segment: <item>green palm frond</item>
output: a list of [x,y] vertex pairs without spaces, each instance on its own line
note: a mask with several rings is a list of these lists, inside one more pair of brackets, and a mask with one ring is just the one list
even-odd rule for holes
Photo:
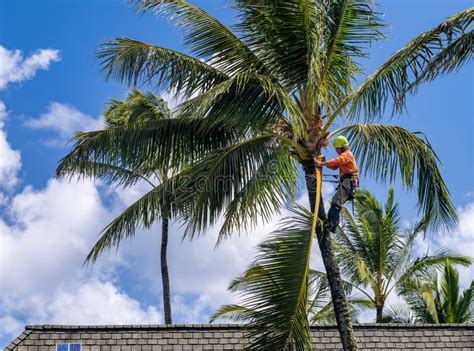
[[245,230],[255,225],[261,221],[266,222],[270,220],[275,214],[279,214],[282,207],[294,198],[296,191],[297,170],[296,165],[292,159],[287,154],[286,149],[278,148],[273,153],[253,174],[239,192],[234,195],[234,197],[225,210],[224,216],[224,221],[219,234],[219,241],[236,229]]
[[230,305],[224,305],[219,308],[211,317],[209,323],[212,323],[218,319],[227,318],[233,321],[238,323],[240,322],[244,322],[255,316],[258,312],[239,305],[232,304]]
[[234,130],[225,129],[219,126],[202,130],[202,121],[198,120],[178,119],[164,119],[160,121],[136,123],[128,125],[109,128],[102,130],[76,134],[74,149],[66,157],[61,160],[61,164],[78,164],[88,160],[97,162],[114,164],[119,154],[122,164],[127,164],[129,168],[138,169],[151,162],[156,169],[184,165],[199,159],[211,151],[227,146],[239,139]]
[[[142,180],[148,183],[153,187],[155,186],[152,181],[157,180],[158,173],[166,173],[166,171],[160,172],[154,162],[149,160],[141,164],[137,164],[133,167],[125,163],[118,149],[112,144],[110,150],[103,150],[108,153],[108,157],[102,162],[95,161],[92,151],[82,157],[76,157],[75,150],[61,161],[56,171],[56,176],[60,177],[73,176],[97,178],[103,178],[107,183],[124,187],[128,187],[133,185]],[[124,101],[113,99],[108,102],[104,115],[105,120],[108,127],[105,129],[118,128],[142,122],[154,122],[171,118],[171,113],[166,102],[161,98],[152,93],[143,93],[133,88]],[[80,139],[83,134],[79,133],[76,138],[76,140]]]
[[252,48],[265,64],[268,70],[290,91],[306,82],[308,74],[309,58],[310,52],[307,45],[314,45],[318,47],[317,42],[312,41],[318,36],[317,19],[321,18],[317,11],[318,7],[317,2],[293,0],[285,1],[243,0],[236,0],[236,8],[239,12],[240,23],[234,27],[241,33],[244,41]]
[[337,131],[345,134],[351,142],[351,149],[357,157],[361,170],[379,181],[394,181],[398,175],[403,185],[409,189],[416,188],[417,192],[419,209],[423,216],[423,222],[433,230],[446,229],[451,229],[456,221],[457,217],[455,209],[450,199],[449,192],[441,175],[438,165],[438,159],[430,144],[418,134],[397,126],[374,124],[357,124],[342,128]]
[[444,303],[445,309],[445,313],[448,320],[453,320],[456,318],[457,306],[459,302],[459,289],[460,291],[459,282],[459,276],[458,272],[454,269],[450,261],[447,261],[445,266],[444,275],[443,279],[441,283],[441,292],[445,299]]
[[144,93],[136,89],[132,89],[129,93],[125,101],[112,99],[107,105],[106,109],[103,114],[107,124],[110,127],[114,127],[141,122],[146,122],[157,121],[171,118],[172,115],[167,103],[164,99],[150,92]]
[[[260,74],[251,68],[217,85],[194,98],[187,101],[181,105],[178,111],[180,115],[192,118],[201,118],[205,115],[207,121],[212,125],[220,125],[230,128],[252,127],[259,130],[266,129],[282,118],[287,118],[292,124],[292,129],[295,136],[301,136],[305,131],[308,123],[301,109],[294,101],[291,95],[277,82],[264,75]],[[286,110],[288,115],[283,117]]]
[[241,296],[242,303],[238,310],[240,320],[247,323],[250,342],[249,349],[256,350],[306,350],[312,347],[307,312],[307,307],[309,283],[309,262],[313,238],[309,235],[311,230],[311,213],[301,207],[297,207],[293,210],[293,215],[283,220],[280,228],[271,234],[268,239],[259,244],[257,257],[247,272],[233,282],[233,290],[239,292]]
[[461,256],[449,250],[443,249],[444,250],[439,250],[431,255],[426,254],[418,258],[403,265],[403,274],[397,277],[397,284],[402,290],[407,289],[407,285],[409,286],[414,283],[411,281],[420,277],[425,277],[434,274],[434,272],[439,271],[446,266],[446,261],[459,265],[468,266],[472,263],[472,259],[467,256]]
[[459,299],[459,302],[455,308],[454,313],[458,322],[469,323],[473,324],[474,322],[474,279],[470,285],[468,289],[464,290]]
[[131,169],[115,164],[102,163],[88,160],[82,160],[79,162],[64,159],[57,168],[55,175],[59,178],[67,178],[72,179],[73,177],[84,178],[100,178],[110,185],[114,185],[125,188],[130,187],[141,181],[144,181],[154,188],[155,184],[149,179],[153,179],[155,175],[154,169],[146,169],[145,166],[143,170]]
[[173,187],[176,183],[176,177],[171,180],[163,183],[149,191],[129,206],[109,224],[101,232],[100,237],[87,257],[85,263],[89,262],[94,263],[101,254],[113,247],[118,247],[123,239],[133,237],[140,227],[148,228],[154,223],[161,218],[161,212],[164,208],[169,209],[170,214],[177,216],[178,214],[172,198],[174,193]]
[[364,0],[336,0],[324,3],[326,8],[324,22],[324,42],[325,50],[321,53],[322,57],[314,58],[320,60],[321,71],[316,74],[312,74],[308,80],[319,78],[314,82],[318,87],[319,101],[325,105],[327,111],[334,111],[346,95],[352,91],[352,82],[361,69],[355,58],[366,57],[368,48],[371,43],[385,37],[380,31],[384,26],[380,13],[375,11],[372,1]]
[[200,60],[173,50],[160,47],[128,38],[119,37],[113,41],[104,43],[97,55],[106,74],[107,78],[112,78],[135,86],[140,83],[152,82],[157,86],[166,89],[174,90],[185,97],[189,97],[196,93],[206,90],[229,78],[225,73]]
[[[290,182],[295,178],[295,168],[288,156],[284,156],[279,148],[285,148],[270,133],[252,137],[223,149],[209,154],[193,166],[190,173],[187,187],[189,200],[182,200],[193,204],[193,211],[189,214],[187,234],[192,236],[204,230],[209,226],[217,222],[224,209],[229,206],[238,206],[240,201],[249,197],[242,197],[249,187],[256,186],[256,191],[263,184],[266,191],[273,189],[274,194],[282,198],[278,201],[288,200],[291,196],[293,187]],[[255,204],[257,208],[251,209],[248,215],[261,210],[265,213],[265,208],[275,208],[275,197],[262,194],[259,199],[266,202]],[[271,175],[276,178],[257,181],[255,177],[264,170],[267,175]],[[225,231],[231,230],[229,224],[235,222],[235,218],[229,217]],[[235,210],[231,207],[228,214],[232,215]],[[246,219],[240,218],[240,222],[257,219]],[[289,176],[290,178],[283,181],[282,176]],[[278,174],[271,167],[277,167]]]
[[[405,92],[414,93],[423,82],[430,82],[440,76],[452,73],[458,70],[465,64],[471,60],[474,54],[474,31],[472,30],[469,32],[461,35],[459,38],[452,42],[435,56],[431,60],[426,66],[413,83],[412,82]],[[403,93],[400,100],[404,101],[405,97]]]
[[183,0],[133,0],[141,9],[154,11],[157,15],[165,17],[172,21],[176,25],[184,30],[186,33],[184,40],[185,45],[190,46],[192,53],[210,63],[215,67],[229,75],[232,75],[251,66],[259,70],[263,70],[264,68],[258,57],[254,53],[241,39],[228,28],[208,13],[197,6]]
[[[449,18],[445,22],[418,36],[392,56],[363,82],[336,110],[338,114],[346,104],[351,103],[351,116],[358,116],[363,112],[366,119],[382,115],[389,100],[393,99],[396,111],[403,109],[405,102],[405,92],[419,77],[424,77],[427,68],[443,56],[453,58],[452,63],[444,66],[455,68],[466,62],[472,57],[472,41],[469,48],[469,39],[463,40],[461,50],[455,51],[451,50],[443,53],[444,50],[465,34],[465,30],[471,30],[474,17],[474,8],[470,8]],[[421,78],[418,83],[425,79]]]

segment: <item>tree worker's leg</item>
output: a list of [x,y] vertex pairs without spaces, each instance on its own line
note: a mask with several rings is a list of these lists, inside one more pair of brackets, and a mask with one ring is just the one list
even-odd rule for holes
[[339,224],[340,220],[340,213],[344,204],[348,200],[351,189],[350,179],[346,178],[340,183],[336,190],[336,192],[331,201],[331,206],[328,212],[328,217],[327,224],[328,228],[331,232],[335,232],[336,229]]

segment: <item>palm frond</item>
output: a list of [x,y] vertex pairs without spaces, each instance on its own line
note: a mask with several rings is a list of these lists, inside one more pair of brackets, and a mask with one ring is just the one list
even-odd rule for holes
[[207,90],[228,78],[225,73],[200,60],[173,50],[160,47],[147,43],[123,37],[119,37],[112,41],[103,44],[97,56],[100,60],[107,77],[135,86],[140,83],[150,82],[164,89],[174,90],[185,97],[189,97],[196,93]]
[[[186,233],[192,236],[204,230],[218,220],[225,209],[229,206],[238,206],[241,199],[237,199],[250,187],[263,185],[255,180],[263,170],[272,173],[275,179],[265,180],[266,184],[265,189],[279,192],[277,196],[282,196],[286,200],[291,192],[292,187],[287,189],[283,186],[280,191],[276,188],[277,184],[284,185],[282,176],[292,177],[284,182],[291,182],[291,178],[294,178],[294,166],[289,159],[285,160],[279,148],[284,147],[270,134],[263,134],[252,137],[223,149],[209,154],[193,166],[190,172],[188,186],[189,199],[182,201],[192,203],[193,209],[189,215]],[[275,208],[274,197],[261,194],[260,200],[267,202],[256,205],[265,212],[265,208]],[[267,168],[272,161],[281,174],[277,174],[274,170]],[[229,214],[235,210],[231,208]],[[233,221],[230,216],[228,220]],[[227,225],[227,230],[231,228]],[[235,198],[236,202],[232,203]]]
[[471,264],[472,262],[471,258],[457,254],[449,250],[441,249],[431,255],[426,254],[413,261],[409,261],[404,265],[403,274],[398,277],[397,284],[403,290],[409,288],[413,283],[413,279],[417,279],[420,277],[432,276],[435,272],[440,270],[446,266],[446,261],[456,264],[467,266]]
[[[434,56],[419,75],[414,82],[412,82],[405,92],[412,93],[416,92],[419,86],[423,83],[432,81],[438,77],[444,75],[457,71],[465,64],[471,60],[474,53],[474,32],[472,29],[471,31],[462,35]],[[404,92],[399,100],[404,101],[405,97]]]
[[177,204],[173,201],[173,197],[176,192],[175,188],[177,184],[178,174],[168,181],[162,183],[145,194],[128,207],[109,224],[103,229],[98,240],[86,258],[85,263],[94,263],[100,255],[114,246],[118,249],[119,245],[123,239],[133,237],[140,227],[148,228],[160,218],[162,209],[166,208],[174,216],[178,215]]
[[180,115],[192,118],[201,118],[205,116],[207,121],[213,125],[221,125],[227,128],[251,128],[260,130],[269,128],[279,120],[287,118],[292,123],[292,130],[295,136],[301,136],[307,127],[307,121],[301,109],[293,100],[292,96],[277,82],[265,75],[260,74],[251,68],[219,84],[182,104],[179,109]]
[[474,285],[474,281],[472,281],[470,287],[459,296],[459,277],[458,272],[454,269],[449,259],[444,261],[444,266],[443,275],[439,278],[439,272],[429,272],[416,282],[408,289],[401,293],[407,302],[414,315],[416,323],[469,323],[474,320],[473,301],[472,297]]
[[72,151],[60,161],[60,166],[66,169],[82,162],[92,161],[105,164],[114,164],[119,156],[121,163],[132,169],[141,169],[144,165],[152,165],[155,169],[162,168],[168,168],[188,164],[199,159],[209,152],[226,146],[239,139],[238,135],[232,130],[225,129],[219,126],[209,127],[202,130],[202,121],[185,119],[166,119],[152,122],[135,123],[130,125],[120,126],[92,132],[80,133],[75,137],[75,144]]
[[224,221],[219,234],[219,241],[222,240],[235,229],[246,230],[254,226],[260,221],[267,222],[276,214],[280,213],[282,207],[294,198],[296,191],[297,169],[295,163],[289,156],[286,149],[282,148],[278,148],[273,153],[255,172],[242,188],[234,197],[227,207],[223,216]]
[[144,93],[136,89],[132,89],[124,101],[113,99],[108,103],[106,109],[103,114],[107,124],[110,127],[115,127],[140,122],[148,122],[171,118],[172,115],[167,103],[164,99],[151,92]]
[[440,172],[438,165],[438,159],[430,144],[418,133],[412,132],[397,126],[374,124],[357,124],[340,129],[339,132],[344,133],[350,141],[352,150],[357,157],[360,169],[367,174],[372,176],[378,181],[394,181],[398,175],[403,185],[410,189],[415,188],[415,179],[417,179],[416,187],[418,198],[419,209],[423,216],[423,222],[433,230],[446,229],[452,228],[457,219],[456,211],[451,201],[449,193]]
[[459,302],[455,308],[454,314],[455,314],[457,323],[474,323],[474,280],[472,280],[469,288],[463,291],[463,292],[459,299]]
[[416,322],[414,315],[406,304],[402,304],[393,304],[387,307],[385,310],[383,321],[385,323],[399,323],[412,324]]
[[[443,52],[446,48],[455,43],[458,38],[462,37],[471,26],[474,19],[474,8],[470,8],[449,18],[441,24],[421,34],[414,39],[392,56],[364,81],[341,105],[351,104],[350,116],[358,116],[363,112],[366,118],[378,117],[382,115],[390,98],[395,102],[394,106],[395,112],[401,111],[405,104],[405,91],[420,78],[419,83],[425,79],[420,77],[424,76],[429,68],[438,58],[445,57],[455,58],[452,63],[444,66],[454,68],[458,67],[472,57],[472,41],[469,48],[469,38],[465,38],[456,49],[460,51],[454,52],[453,46],[449,51]],[[343,106],[336,109],[337,114],[342,110]]]
[[154,169],[142,169],[144,170],[131,169],[115,164],[109,164],[86,160],[82,160],[77,162],[64,159],[57,168],[55,175],[59,178],[71,178],[75,177],[82,178],[102,178],[107,184],[122,187],[129,187],[134,185],[141,181],[144,181],[154,188],[155,184],[150,181],[154,176]]
[[448,320],[455,320],[456,316],[457,305],[459,304],[459,274],[453,267],[450,260],[446,260],[445,263],[443,279],[441,282],[441,292],[444,297],[445,314],[446,314]]
[[254,310],[252,310],[245,307],[234,304],[229,305],[224,305],[219,308],[211,317],[209,323],[212,323],[218,319],[227,318],[235,322],[244,322],[256,315],[258,313]]
[[313,1],[306,1],[292,0],[286,1],[244,0],[238,0],[235,7],[239,12],[240,23],[235,27],[249,47],[251,47],[265,64],[268,70],[290,91],[305,83],[308,75],[309,55],[308,45],[318,45],[313,42],[315,24],[320,17],[317,11],[317,3]]
[[[334,111],[343,98],[352,91],[352,82],[357,74],[361,72],[361,68],[355,59],[361,57],[366,57],[366,52],[371,43],[384,37],[381,30],[384,26],[380,13],[374,11],[374,4],[369,0],[336,0],[323,3],[326,8],[324,12],[324,47],[320,59],[321,72],[312,75],[317,88],[320,103],[323,103],[328,111]],[[312,78],[307,78],[310,83]]]
[[233,286],[242,296],[242,307],[253,312],[238,315],[247,323],[248,336],[250,341],[249,349],[256,350],[306,350],[312,347],[307,312],[307,307],[309,276],[309,262],[312,244],[311,227],[311,213],[301,207],[297,207],[293,210],[293,215],[283,220],[279,229],[274,232],[258,246],[258,255],[254,262],[249,268],[250,274],[246,274],[235,282]]
[[251,49],[235,34],[227,27],[208,13],[195,5],[183,0],[133,0],[144,11],[151,10],[158,15],[167,18],[180,28],[186,32],[184,43],[190,47],[192,53],[210,63],[215,67],[229,75],[232,75],[251,66],[261,70],[265,69],[263,65]]

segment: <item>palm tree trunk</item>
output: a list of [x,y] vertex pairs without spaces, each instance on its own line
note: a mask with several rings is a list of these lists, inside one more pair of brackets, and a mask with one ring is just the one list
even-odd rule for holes
[[170,286],[168,269],[167,260],[167,255],[168,235],[169,219],[168,212],[165,208],[162,212],[162,229],[161,252],[161,271],[163,291],[163,300],[165,320],[165,324],[172,324],[171,306],[170,297]]
[[382,318],[383,307],[381,306],[377,306],[376,309],[376,323],[383,323],[383,316]]
[[[329,283],[334,310],[338,328],[340,334],[341,342],[345,351],[350,351],[357,350],[357,344],[353,330],[352,323],[342,282],[340,271],[334,253],[331,236],[330,232],[322,227],[318,223],[317,230],[318,241]],[[313,159],[302,162],[305,173],[306,183],[311,211],[314,212],[314,208],[316,196],[315,165]],[[322,198],[319,209],[318,218],[325,223],[327,219]]]

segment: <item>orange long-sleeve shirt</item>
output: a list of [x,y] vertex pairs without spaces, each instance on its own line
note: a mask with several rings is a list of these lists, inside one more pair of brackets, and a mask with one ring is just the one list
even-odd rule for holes
[[357,173],[358,171],[355,159],[353,155],[350,150],[346,150],[340,154],[335,158],[331,160],[327,161],[326,166],[333,170],[339,169],[339,175],[342,176],[349,173]]

